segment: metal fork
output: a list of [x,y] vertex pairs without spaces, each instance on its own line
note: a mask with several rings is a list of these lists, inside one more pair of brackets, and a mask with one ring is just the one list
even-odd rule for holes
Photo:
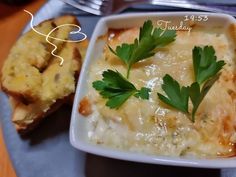
[[149,4],[163,6],[175,7],[182,8],[198,10],[205,11],[223,13],[229,14],[235,16],[236,16],[236,3],[229,4],[225,5],[221,4],[200,4],[193,1],[183,0],[168,0],[170,1],[162,0],[60,0],[81,10],[97,15],[107,15],[111,14],[118,13],[131,6],[139,4]]

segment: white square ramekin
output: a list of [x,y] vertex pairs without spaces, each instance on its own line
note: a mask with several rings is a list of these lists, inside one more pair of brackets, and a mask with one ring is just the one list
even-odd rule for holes
[[97,57],[102,51],[104,44],[97,44],[97,38],[102,35],[106,33],[108,28],[127,28],[137,26],[141,26],[145,20],[149,19],[154,20],[158,19],[167,20],[178,21],[183,20],[184,16],[188,15],[188,17],[192,15],[196,17],[200,15],[207,15],[208,19],[207,23],[195,22],[197,23],[201,23],[201,25],[214,26],[219,26],[226,27],[231,24],[236,24],[236,20],[232,17],[228,15],[223,14],[219,14],[200,12],[168,12],[164,13],[142,13],[117,15],[101,18],[97,24],[90,41],[86,56],[82,68],[79,81],[76,92],[73,108],[70,127],[70,141],[73,146],[78,149],[87,152],[103,156],[125,160],[147,163],[156,164],[168,165],[185,166],[191,167],[214,168],[231,168],[236,167],[236,157],[227,158],[209,159],[186,158],[180,157],[173,157],[154,155],[149,155],[137,153],[118,150],[107,147],[103,147],[99,145],[94,145],[88,141],[87,136],[88,131],[85,126],[87,120],[83,116],[78,113],[78,108],[80,100],[86,95],[87,91],[87,79],[89,72],[89,68],[92,61],[97,59]]

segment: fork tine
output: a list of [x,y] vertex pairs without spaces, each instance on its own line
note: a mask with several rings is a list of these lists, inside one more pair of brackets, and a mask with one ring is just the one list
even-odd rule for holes
[[84,11],[97,15],[107,15],[111,13],[112,11],[113,0],[61,0],[61,1],[81,10]]
[[86,2],[94,3],[95,4],[101,6],[102,5],[106,5],[106,3],[104,3],[108,0],[80,0],[79,3],[82,2],[84,4]]
[[82,3],[75,2],[74,0],[60,0],[63,1],[65,3],[70,5],[74,7],[90,13],[97,15],[103,15],[103,13],[100,9],[100,5],[98,9],[98,5],[94,4],[92,6],[87,3],[82,4]]
[[89,7],[93,9],[98,10],[100,9],[101,5],[99,5],[95,3],[92,1],[88,1],[80,0],[79,3],[79,4]]
[[104,15],[110,12],[109,10],[110,10],[109,6],[112,2],[112,0],[81,0],[78,2],[82,5],[89,7],[93,9],[98,10],[100,11],[102,15]]

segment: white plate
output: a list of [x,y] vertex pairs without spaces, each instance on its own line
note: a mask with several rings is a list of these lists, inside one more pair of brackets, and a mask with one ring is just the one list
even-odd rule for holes
[[160,19],[164,20],[168,19],[172,21],[177,22],[183,20],[185,15],[208,15],[208,21],[204,23],[205,22],[196,22],[202,25],[213,26],[218,26],[227,27],[229,24],[236,23],[235,19],[229,15],[221,14],[204,13],[192,12],[170,12],[168,13],[148,13],[130,14],[111,16],[103,18],[98,22],[91,39],[81,73],[80,78],[76,92],[75,100],[74,102],[72,116],[70,127],[70,141],[73,146],[78,149],[91,153],[108,157],[132,161],[156,164],[170,165],[183,166],[195,167],[212,168],[223,168],[236,167],[236,157],[234,158],[206,159],[192,159],[180,157],[173,157],[149,155],[118,150],[107,147],[104,147],[90,143],[87,137],[88,130],[86,128],[86,123],[87,119],[78,113],[78,108],[80,100],[86,95],[87,91],[87,80],[89,72],[90,65],[93,61],[97,59],[102,52],[104,44],[96,42],[98,37],[106,33],[108,28],[124,28],[136,26],[141,26],[145,20],[149,19],[152,20]]

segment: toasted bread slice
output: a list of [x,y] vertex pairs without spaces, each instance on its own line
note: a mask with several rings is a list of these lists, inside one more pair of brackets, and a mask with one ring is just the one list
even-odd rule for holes
[[58,99],[62,99],[65,97],[70,95],[70,94],[75,92],[75,85],[76,81],[75,79],[75,75],[78,75],[79,72],[82,64],[82,61],[80,53],[76,43],[66,43],[62,50],[61,50],[59,54],[64,60],[63,64],[61,67],[59,64],[58,58],[54,57],[50,64],[44,72],[43,71],[42,78],[42,85],[41,90],[42,88],[41,100],[45,102],[54,102]]
[[[57,46],[56,54],[64,59],[63,65],[60,67],[60,59],[50,54],[54,47],[50,44],[46,42],[44,37],[31,30],[19,39],[13,47],[2,68],[1,83],[3,89],[9,96],[13,111],[12,120],[18,132],[25,133],[31,130],[42,120],[51,113],[57,110],[60,106],[66,102],[71,102],[73,97],[82,62],[82,59],[85,55],[88,43],[88,40],[78,43],[69,43],[51,38],[47,39]],[[42,33],[46,34],[56,27],[62,24],[79,24],[74,16],[63,16],[58,18],[46,21],[41,23],[35,28]],[[61,39],[67,39],[69,32],[73,30],[73,27],[69,26],[64,26],[57,29],[50,36]],[[81,57],[80,50],[83,52]]]
[[77,44],[73,43],[66,43],[61,51],[59,52],[60,56],[64,58],[64,62],[62,66],[58,65],[60,63],[56,57],[53,58],[51,62],[47,68],[43,73],[42,80],[43,83],[41,87],[42,93],[41,97],[36,102],[28,104],[29,105],[25,104],[13,97],[11,97],[11,102],[13,106],[13,111],[12,120],[16,128],[20,133],[24,133],[32,129],[43,119],[49,114],[57,110],[61,105],[67,101],[75,91],[75,89],[77,78],[75,78],[75,75],[78,75],[81,65],[81,58]]
[[[41,96],[41,90],[40,88],[43,82],[42,73],[49,64],[52,58],[51,52],[54,47],[46,41],[45,36],[39,35],[35,31],[31,30],[23,35],[16,43],[11,50],[3,66],[2,71],[2,75],[1,79],[2,89],[10,95],[17,98],[21,100],[25,103],[31,103],[37,101]],[[34,28],[40,32],[44,34],[48,34],[51,30],[58,26],[62,24],[78,24],[76,17],[70,16],[63,16],[55,19],[44,21]],[[63,39],[68,39],[69,35],[69,32],[73,30],[73,26],[66,26],[57,29],[52,33],[52,37]],[[59,52],[64,42],[59,40],[55,40],[49,37],[49,41],[53,43],[57,46],[56,52]]]

